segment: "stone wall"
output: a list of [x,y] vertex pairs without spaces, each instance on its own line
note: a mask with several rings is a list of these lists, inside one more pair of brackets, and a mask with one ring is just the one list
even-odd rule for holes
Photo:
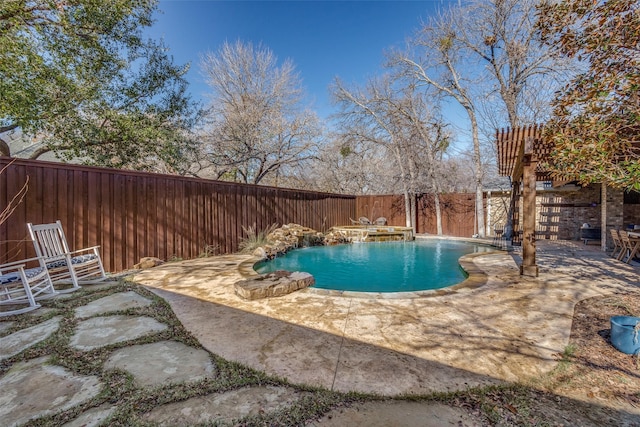
[[506,223],[510,200],[510,192],[504,192],[488,192],[487,196],[486,205],[487,235],[492,236],[494,235],[496,229],[503,229]]

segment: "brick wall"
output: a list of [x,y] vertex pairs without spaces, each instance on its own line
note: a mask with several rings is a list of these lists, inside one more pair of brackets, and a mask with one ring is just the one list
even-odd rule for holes
[[[536,201],[536,234],[538,239],[563,240],[579,240],[581,226],[586,222],[592,227],[607,230],[611,228],[622,229],[629,224],[640,224],[640,204],[624,204],[623,191],[610,188],[606,188],[607,205],[606,224],[603,228],[601,187],[598,183],[581,188],[568,186],[563,188],[538,190]],[[506,222],[510,193],[498,192],[492,192],[486,203],[491,206],[490,215],[486,215],[491,236],[496,225],[502,225]],[[519,203],[519,218],[522,218],[522,203]]]

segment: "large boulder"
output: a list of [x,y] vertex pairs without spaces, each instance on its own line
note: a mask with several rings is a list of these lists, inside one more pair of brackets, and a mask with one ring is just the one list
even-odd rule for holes
[[290,250],[301,247],[324,245],[324,235],[310,228],[293,223],[284,225],[268,234],[267,239],[270,243],[264,247],[266,258],[270,259],[284,254]]
[[339,244],[352,243],[352,238],[346,234],[344,230],[336,229],[332,228],[324,237],[324,245],[335,245]]
[[133,268],[136,269],[146,269],[155,267],[163,264],[165,262],[164,261],[158,258],[154,257],[144,257],[142,258],[141,258],[139,263],[134,265]]
[[237,282],[234,285],[236,294],[241,297],[248,300],[253,300],[265,298],[282,296],[313,285],[316,281],[311,274],[303,272],[292,272],[280,270],[270,273],[264,274]]

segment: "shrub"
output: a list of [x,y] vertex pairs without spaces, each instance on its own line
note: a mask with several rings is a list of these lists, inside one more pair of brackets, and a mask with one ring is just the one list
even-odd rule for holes
[[264,246],[269,243],[268,235],[278,228],[278,224],[273,224],[263,231],[257,231],[257,227],[253,226],[246,228],[243,226],[242,228],[246,236],[240,241],[239,246],[240,252],[245,253],[252,253],[256,248]]

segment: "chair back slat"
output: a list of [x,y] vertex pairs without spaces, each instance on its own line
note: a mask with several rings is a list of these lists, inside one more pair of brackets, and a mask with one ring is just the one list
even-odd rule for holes
[[59,257],[70,252],[64,234],[60,221],[55,222],[57,223],[36,225],[29,224],[29,228],[36,252],[37,256],[49,259]]
[[616,244],[619,246],[621,241],[617,230],[615,229],[610,229],[610,230],[614,244]]
[[631,243],[627,233],[624,231],[620,231],[619,235],[620,237],[620,239],[625,247],[629,248],[631,245]]

